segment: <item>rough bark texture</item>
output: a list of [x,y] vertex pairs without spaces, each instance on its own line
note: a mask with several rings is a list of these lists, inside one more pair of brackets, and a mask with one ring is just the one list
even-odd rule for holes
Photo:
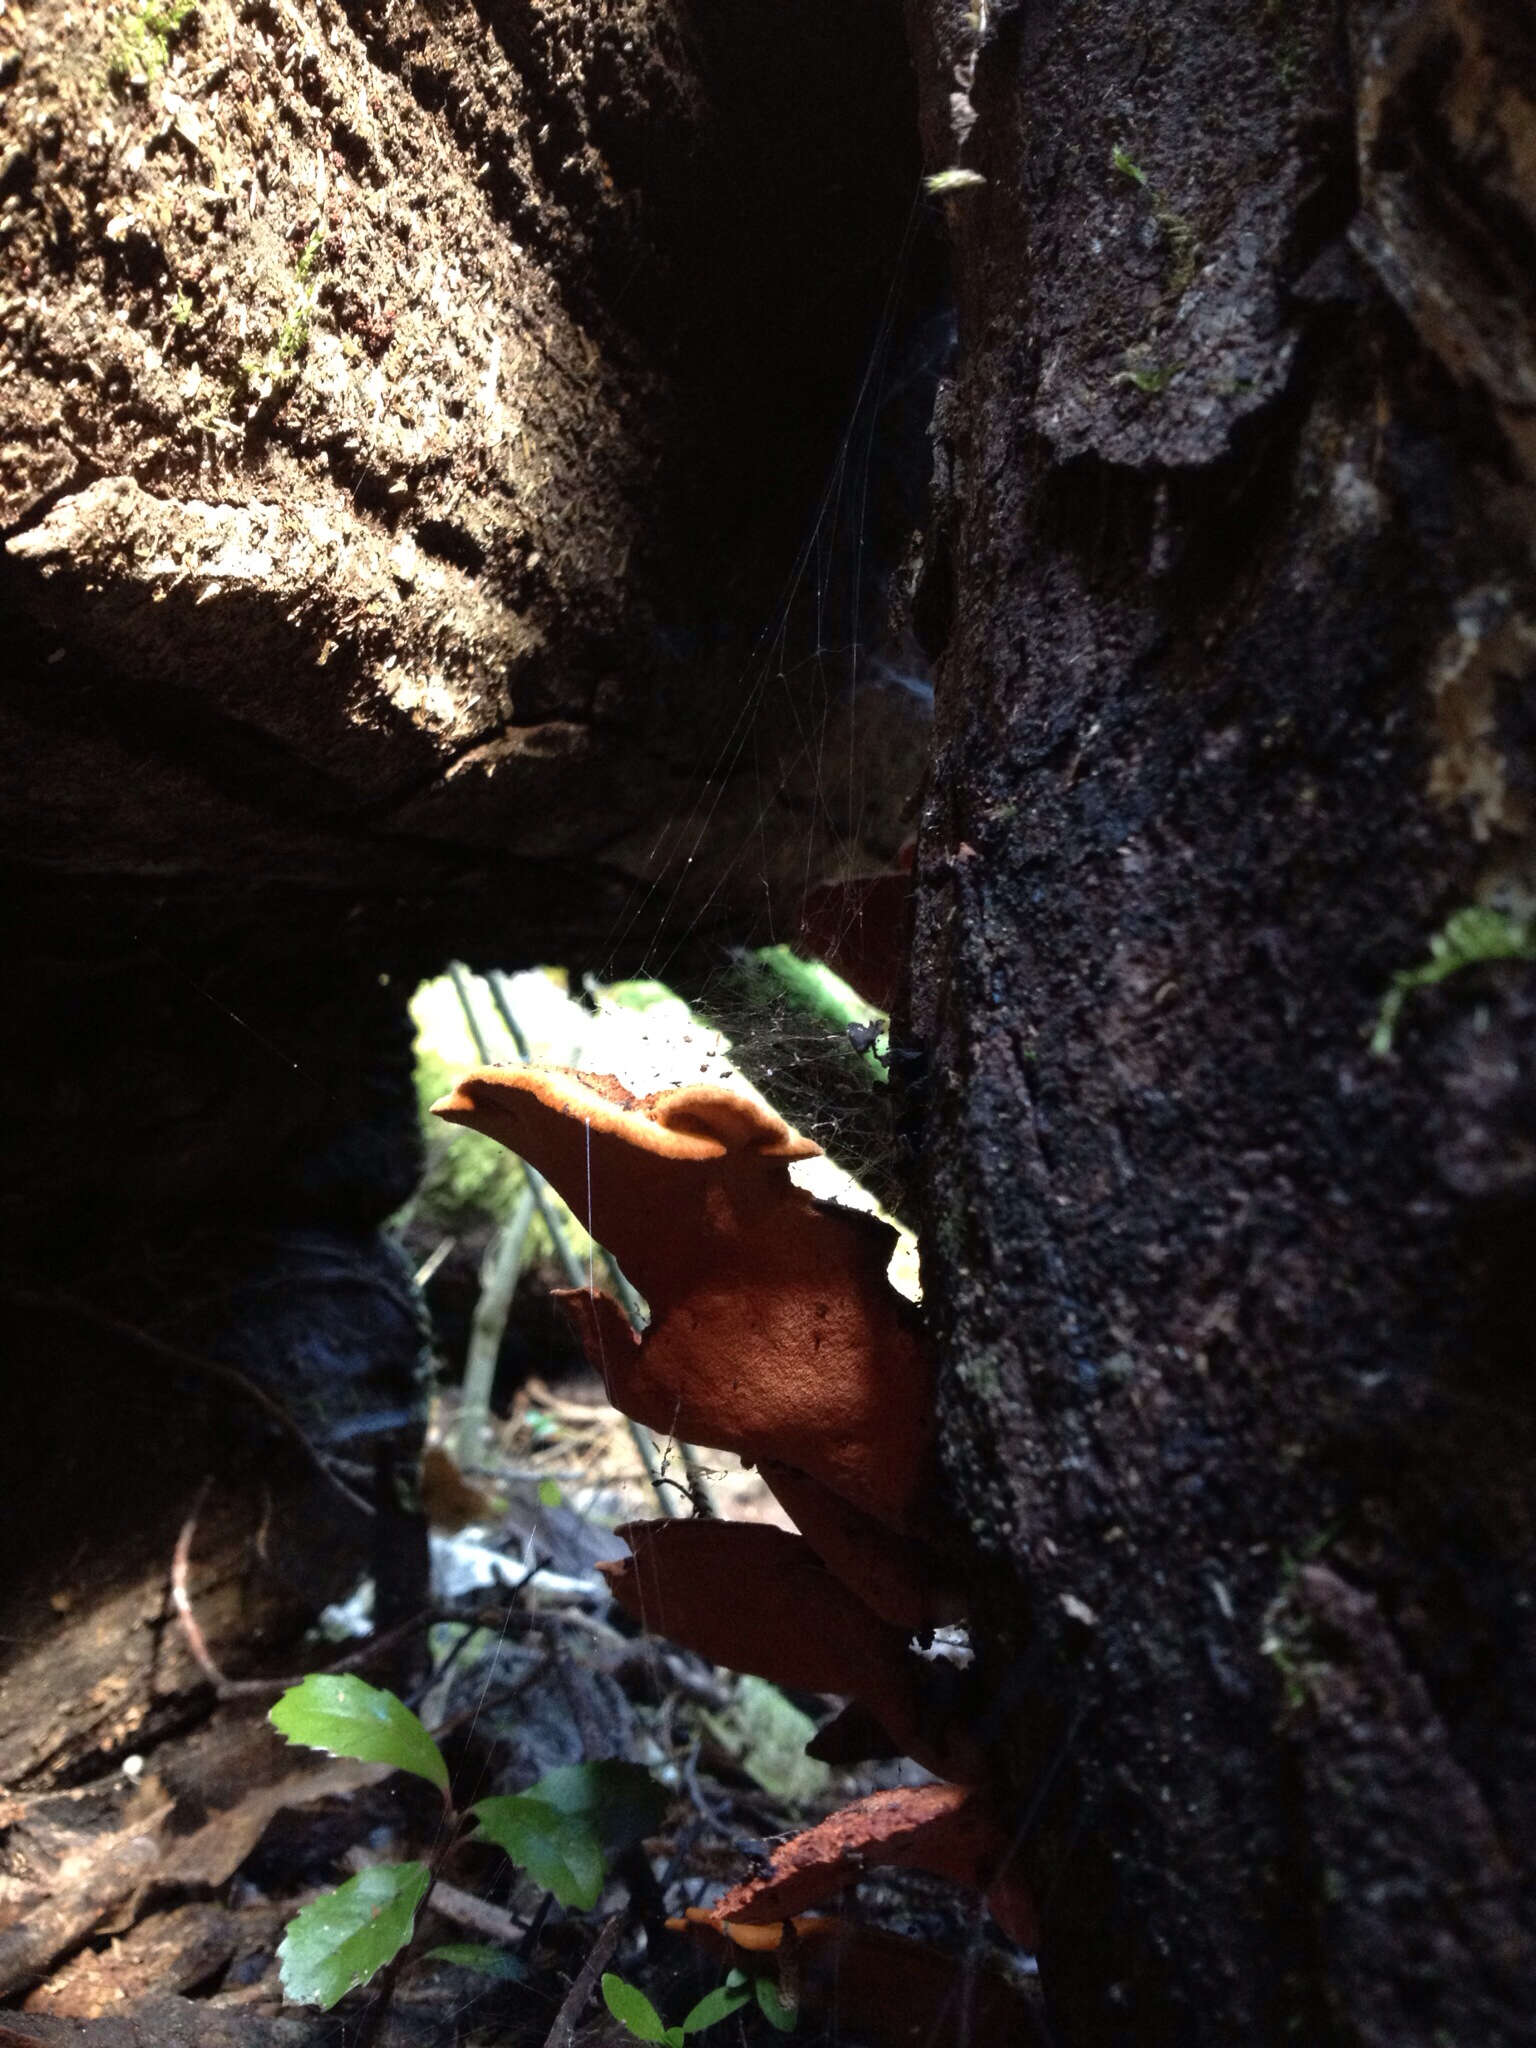
[[990,1562],[985,1637],[1010,1722],[1045,1918],[1042,1975],[1063,2043],[1500,2043],[1531,2040],[1532,1903],[1516,1884],[1536,1819],[1531,1403],[1532,966],[1475,964],[1408,1000],[1389,1056],[1367,1044],[1384,991],[1458,908],[1500,905],[1515,935],[1531,910],[1533,251],[1536,246],[1536,54],[1523,11],[1488,0],[1382,5],[1054,4],[964,11],[912,5],[930,166],[960,163],[986,178],[951,198],[963,367],[940,415],[949,527],[919,610],[942,653],[933,779],[920,842],[913,1034],[929,1051],[924,1278],[943,1353],[946,1451],[955,1499]]
[[[9,626],[19,658],[5,694],[6,844],[32,875],[154,877],[159,886],[326,893],[332,921],[359,903],[394,929],[401,897],[426,899],[453,944],[531,956],[640,959],[663,931],[739,930],[762,913],[763,879],[732,858],[759,821],[775,890],[804,871],[805,840],[855,828],[820,812],[807,736],[823,726],[822,677],[747,678],[748,657],[814,503],[890,273],[914,172],[899,35],[851,6],[735,9],[730,24],[666,0],[590,9],[207,3],[166,33],[174,8],[28,9],[5,60],[3,498]],[[876,852],[894,847],[895,819],[874,800],[860,814]],[[738,741],[744,711],[755,727],[749,774]]]

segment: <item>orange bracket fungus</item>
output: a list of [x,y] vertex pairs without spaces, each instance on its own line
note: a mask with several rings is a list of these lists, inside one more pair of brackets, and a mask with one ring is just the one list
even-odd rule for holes
[[638,1337],[615,1302],[591,1290],[561,1295],[615,1406],[649,1428],[756,1462],[802,1535],[757,1524],[694,1519],[628,1525],[629,1557],[601,1567],[616,1598],[640,1621],[723,1665],[855,1702],[838,1723],[872,1722],[897,1749],[951,1782],[874,1794],[780,1847],[767,1874],[731,1891],[708,1915],[715,1927],[781,1922],[852,1881],[867,1863],[908,1864],[948,1874],[984,1892],[996,1921],[1014,1941],[1034,1941],[1030,1894],[1008,1874],[1012,1839],[987,1791],[964,1789],[983,1775],[980,1745],[909,1638],[959,1614],[964,1604],[931,1539],[935,1470],[933,1378],[914,1314],[884,1277],[895,1233],[877,1218],[818,1202],[790,1180],[789,1164],[819,1151],[763,1105],[723,1085],[685,1086],[637,1099],[611,1078],[530,1066],[472,1072],[433,1110],[502,1142],[542,1172],[647,1298],[651,1322]]
[[911,1634],[961,1619],[966,1609],[964,1595],[932,1547],[917,1538],[897,1534],[803,1472],[765,1457],[759,1462],[760,1475],[824,1564],[882,1618]]
[[634,1099],[610,1079],[532,1066],[472,1072],[433,1110],[497,1139],[535,1165],[616,1259],[650,1305],[651,1325],[638,1338],[609,1297],[577,1291],[563,1297],[615,1406],[654,1431],[801,1471],[884,1527],[905,1530],[930,1490],[933,1432],[932,1375],[911,1310],[884,1277],[895,1233],[877,1218],[819,1203],[790,1180],[787,1166],[820,1150],[766,1108],[728,1087],[701,1084]]
[[985,1794],[951,1784],[879,1791],[840,1810],[777,1848],[767,1871],[724,1894],[706,1914],[708,1922],[728,1932],[733,1923],[753,1924],[788,1920],[854,1882],[866,1867],[878,1865],[922,1868],[956,1879],[985,1894],[990,1911],[1003,1931],[1022,1946],[1033,1947],[1037,1930],[1032,1895],[1008,1870],[1013,1845]]
[[972,1775],[971,1744],[932,1724],[925,1697],[928,1666],[908,1647],[905,1632],[883,1621],[828,1571],[804,1539],[765,1524],[694,1519],[629,1524],[619,1529],[633,1555],[598,1566],[617,1600],[646,1627],[689,1646],[712,1662],[787,1686],[857,1697],[901,1752],[948,1776]]

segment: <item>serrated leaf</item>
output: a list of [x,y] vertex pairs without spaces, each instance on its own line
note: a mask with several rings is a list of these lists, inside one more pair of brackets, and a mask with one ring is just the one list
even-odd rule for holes
[[446,1796],[449,1772],[440,1751],[417,1716],[389,1691],[377,1688],[352,1674],[312,1674],[283,1694],[269,1712],[269,1720],[289,1741],[361,1761],[384,1763],[423,1777]]
[[445,1962],[474,1970],[491,1977],[508,1981],[526,1979],[527,1967],[518,1957],[505,1950],[489,1944],[463,1943],[448,1943],[426,1951],[425,1959]]
[[749,1981],[734,1985],[727,1981],[700,2000],[681,2021],[681,2032],[685,2035],[699,2031],[721,2021],[751,2002],[753,1994]]
[[476,1803],[471,1810],[479,1822],[482,1835],[494,1842],[541,1886],[551,1892],[563,1906],[589,1910],[597,1901],[604,1877],[604,1857],[599,1839],[588,1824],[529,1794],[490,1797]]
[[553,1769],[527,1790],[527,1795],[582,1823],[596,1836],[609,1857],[659,1831],[672,1797],[646,1767],[613,1759]]
[[614,1973],[605,1973],[601,1980],[602,1995],[610,2014],[640,2041],[661,2043],[666,2040],[667,2030],[655,2008],[642,1991]]
[[411,1936],[416,1912],[431,1877],[425,1863],[412,1862],[372,1867],[309,1904],[293,1917],[278,1951],[283,1988],[288,1999],[329,2009],[347,1992],[363,1984],[395,1956]]
[[798,2021],[798,2005],[784,2000],[772,1978],[764,1974],[753,1981],[759,2008],[774,2028],[783,2033],[794,2032]]

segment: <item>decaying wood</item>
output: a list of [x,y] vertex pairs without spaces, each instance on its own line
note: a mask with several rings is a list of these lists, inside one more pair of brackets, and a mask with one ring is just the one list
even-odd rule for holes
[[[669,0],[518,10],[383,5],[251,8],[209,0],[166,36],[129,5],[80,17],[46,0],[15,18],[0,331],[0,514],[20,668],[0,698],[9,749],[28,755],[28,788],[10,804],[10,848],[35,871],[338,885],[372,898],[462,890],[461,952],[502,931],[502,957],[643,955],[664,931],[675,945],[702,919],[727,934],[776,912],[848,835],[892,851],[904,786],[885,771],[893,747],[913,759],[900,691],[859,721],[861,819],[834,820],[816,794],[826,681],[817,668],[769,674],[749,656],[798,546],[891,262],[890,247],[852,245],[816,298],[868,308],[817,335],[797,313],[789,262],[882,207],[899,235],[911,138],[891,121],[852,137],[818,68],[870,46],[844,95],[900,91],[895,25],[871,34],[854,9],[741,12],[727,41]],[[816,196],[796,217],[770,199],[775,183]],[[101,686],[92,712],[60,719],[61,703]],[[750,281],[755,316],[716,302]],[[759,235],[743,238],[742,186]],[[775,472],[753,478],[760,443]]]

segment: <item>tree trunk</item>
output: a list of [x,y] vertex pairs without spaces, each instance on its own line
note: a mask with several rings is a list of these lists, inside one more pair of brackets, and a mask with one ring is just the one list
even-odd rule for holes
[[982,1637],[1008,1717],[1045,1925],[1041,1971],[1063,2043],[1508,2043],[1531,2040],[1532,1904],[1516,1883],[1536,1819],[1531,1380],[1535,968],[1519,957],[1472,963],[1405,996],[1389,1050],[1370,1042],[1395,971],[1419,967],[1452,913],[1464,951],[1530,955],[1532,746],[1536,50],[1524,15],[1493,0],[1287,6],[1060,4],[963,10],[911,0],[929,164],[982,174],[950,197],[963,365],[940,413],[947,546],[928,565],[926,619],[941,653],[935,762],[919,847],[912,1035],[927,1050],[924,1269],[942,1355],[945,1444],[954,1497],[988,1563]]

